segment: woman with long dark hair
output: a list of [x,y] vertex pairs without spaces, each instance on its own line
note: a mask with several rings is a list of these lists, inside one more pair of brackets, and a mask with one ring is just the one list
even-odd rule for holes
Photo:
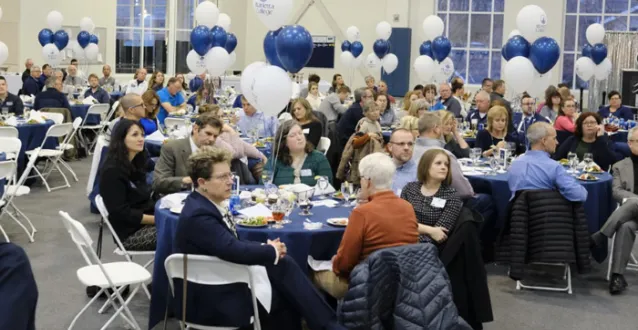
[[332,84],[328,92],[329,94],[334,93],[338,93],[340,87],[345,86],[345,84],[342,75],[337,73],[338,74],[334,74]]

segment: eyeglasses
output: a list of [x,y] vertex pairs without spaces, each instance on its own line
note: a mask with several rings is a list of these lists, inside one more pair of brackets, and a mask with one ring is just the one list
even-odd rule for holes
[[145,108],[146,107],[144,103],[142,101],[142,103],[128,108],[130,111],[130,109],[134,109],[138,107],[140,107],[140,106]]
[[620,97],[616,97],[618,96],[610,98],[610,100],[620,100]]
[[217,175],[212,177],[214,179],[222,181],[227,180],[231,180],[234,178],[234,174],[230,172],[229,173]]
[[534,106],[535,104],[535,102],[528,102],[526,103],[522,103],[522,105],[527,106]]
[[591,122],[593,121],[586,121],[588,122],[583,122],[583,126],[595,126],[599,124],[595,121]]
[[406,147],[412,148],[414,147],[414,143],[412,142],[403,142],[399,143],[390,141],[389,143],[391,143],[397,145],[401,147]]

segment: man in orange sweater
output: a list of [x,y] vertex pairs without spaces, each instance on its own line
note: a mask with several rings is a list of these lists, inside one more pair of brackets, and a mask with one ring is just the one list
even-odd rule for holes
[[351,271],[370,254],[379,249],[418,243],[417,222],[413,207],[406,201],[396,196],[391,189],[393,176],[396,168],[391,158],[382,153],[373,153],[363,158],[359,164],[359,169],[361,177],[361,194],[358,198],[368,201],[353,210],[337,253],[332,259],[333,270],[316,272],[312,275],[317,285],[336,299],[342,298],[348,290],[348,279]]

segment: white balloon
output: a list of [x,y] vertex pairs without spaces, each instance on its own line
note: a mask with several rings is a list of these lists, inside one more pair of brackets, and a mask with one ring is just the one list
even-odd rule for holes
[[360,33],[359,29],[355,26],[351,26],[346,30],[346,34],[347,36],[349,41],[352,42],[359,41],[360,39]]
[[242,71],[240,83],[242,93],[248,102],[253,105],[256,105],[256,97],[253,93],[253,85],[256,77],[259,71],[268,66],[265,62],[254,62],[249,65]]
[[353,66],[355,59],[352,53],[348,51],[344,51],[346,52],[342,52],[340,55],[341,62],[345,67],[350,68]]
[[383,68],[387,74],[390,74],[395,71],[398,66],[399,62],[398,58],[394,53],[393,55],[392,53],[387,55],[383,58],[382,63]]
[[421,81],[426,82],[431,82],[434,72],[435,64],[432,58],[428,56],[423,55],[416,58],[414,65],[414,69],[417,73]]
[[504,78],[510,88],[516,93],[521,93],[525,91],[533,84],[536,70],[530,60],[522,56],[518,56],[511,59],[506,64],[504,68]]
[[206,64],[205,57],[199,55],[195,50],[192,50],[187,54],[186,61],[187,66],[192,73],[196,75],[199,75],[206,72],[207,69]]
[[605,29],[603,25],[598,23],[596,23],[588,26],[586,30],[586,38],[590,45],[594,45],[598,43],[602,43],[604,39],[605,35]]
[[47,16],[47,24],[50,29],[54,32],[62,28],[63,17],[62,14],[58,11],[51,11]]
[[381,65],[381,59],[378,58],[376,54],[372,53],[370,53],[366,58],[365,65],[367,68],[372,69],[378,69]]
[[213,2],[209,1],[205,1],[200,3],[197,7],[195,11],[195,17],[198,25],[203,25],[209,28],[213,28],[217,23],[219,16],[219,10],[217,6]]
[[223,28],[226,32],[230,32],[231,24],[231,20],[230,16],[225,13],[221,13],[218,18],[217,25]]
[[520,35],[521,35],[520,31],[516,29],[515,29],[513,30],[512,30],[508,36],[508,40],[515,36]]
[[301,88],[299,84],[293,81],[291,85],[292,85],[292,89],[291,98],[292,99],[298,98],[300,94]]
[[256,0],[252,1],[254,9],[259,19],[266,25],[268,29],[273,31],[278,29],[284,25],[289,23],[288,20],[293,7],[293,0]]
[[214,47],[210,50],[209,50],[205,57],[206,67],[210,75],[215,76],[219,76],[223,75],[228,66],[230,60],[230,56],[224,47]]
[[423,28],[425,35],[425,41],[436,39],[435,38],[442,35],[444,31],[444,24],[441,18],[435,15],[430,15],[424,20],[423,24]]
[[1,7],[0,8],[0,20],[1,20],[3,15],[3,11]]
[[378,38],[385,40],[389,39],[392,33],[392,27],[389,22],[383,21],[379,23],[378,23],[376,27],[376,31]]
[[612,68],[612,64],[611,59],[607,58],[597,65],[595,69],[595,78],[600,81],[602,80],[606,80],[609,76],[611,74]]
[[541,74],[535,70],[533,82],[527,90],[526,90],[529,95],[535,98],[539,98],[543,97],[546,89],[551,83],[552,74],[551,71],[544,74]]
[[437,71],[437,75],[439,76],[437,80],[440,82],[444,82],[449,80],[449,79],[454,73],[455,68],[452,59],[448,57],[443,60],[443,61],[439,63],[439,67]]
[[84,52],[86,57],[89,61],[97,61],[99,53],[99,48],[97,44],[91,43],[84,48]]
[[354,69],[355,69],[361,66],[363,62],[363,56],[358,56],[360,57],[355,58],[353,62],[351,67]]
[[237,56],[235,51],[233,51],[233,52],[229,54],[229,61],[228,68],[231,68],[236,62]]
[[579,78],[583,80],[588,81],[594,75],[596,67],[595,63],[588,57],[581,57],[576,61],[575,66],[576,73]]
[[284,108],[288,105],[292,95],[292,82],[286,71],[276,66],[267,66],[259,71],[256,76],[252,88],[253,93],[256,98],[256,108],[268,116],[276,116]]
[[80,30],[82,31],[86,31],[92,34],[95,28],[95,25],[92,19],[88,17],[85,17],[80,20]]
[[46,63],[47,63],[52,66],[55,67],[60,63],[61,57],[60,51],[59,51],[55,45],[56,44],[47,44],[42,48],[42,52],[45,64]]
[[4,42],[0,41],[0,65],[4,64],[8,58],[9,54],[9,51],[7,46]]
[[547,16],[544,10],[540,7],[536,5],[527,5],[520,10],[517,16],[516,21],[517,27],[523,37],[531,44],[537,39],[545,34],[545,30],[547,23]]
[[82,60],[86,59],[86,55],[84,50],[79,44],[76,40],[72,40],[68,43],[70,43],[71,49],[74,57],[78,59],[78,60]]

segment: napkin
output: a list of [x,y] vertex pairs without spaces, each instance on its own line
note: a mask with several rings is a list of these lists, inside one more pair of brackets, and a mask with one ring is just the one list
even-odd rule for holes
[[162,143],[167,138],[158,130],[147,136],[144,138],[148,141],[150,141]]
[[14,116],[12,116],[10,117],[4,121],[5,124],[11,126],[17,126],[17,118]]
[[471,170],[469,171],[463,171],[463,175],[476,176],[481,175],[485,175],[485,172],[480,172],[475,170]]
[[89,96],[85,98],[84,99],[82,102],[84,105],[91,105],[99,103],[93,96]]
[[46,120],[44,118],[41,112],[33,110],[29,112],[29,116],[28,121],[35,121],[39,123],[45,123]]
[[20,95],[20,97],[24,104],[25,103],[33,103],[34,97],[33,95]]
[[313,207],[322,206],[330,207],[334,207],[338,205],[340,203],[334,200],[320,200],[318,201],[313,201],[312,203]]
[[160,209],[169,209],[182,206],[183,201],[185,200],[188,195],[188,193],[173,193],[175,194],[171,194],[164,197],[160,200]]
[[247,217],[256,217],[261,216],[268,217],[272,216],[272,211],[262,204],[257,204],[254,206],[250,207],[237,211],[241,214]]
[[331,271],[332,269],[332,261],[330,260],[317,260],[312,257],[313,256],[308,256],[308,264],[312,270],[317,271]]
[[335,192],[336,192],[335,188],[330,185],[325,189],[323,190],[318,186],[320,185],[315,185],[315,189],[314,194],[315,196],[331,194]]
[[281,188],[284,190],[289,191],[294,193],[305,192],[314,188],[304,184],[292,184],[290,185],[285,185]]

